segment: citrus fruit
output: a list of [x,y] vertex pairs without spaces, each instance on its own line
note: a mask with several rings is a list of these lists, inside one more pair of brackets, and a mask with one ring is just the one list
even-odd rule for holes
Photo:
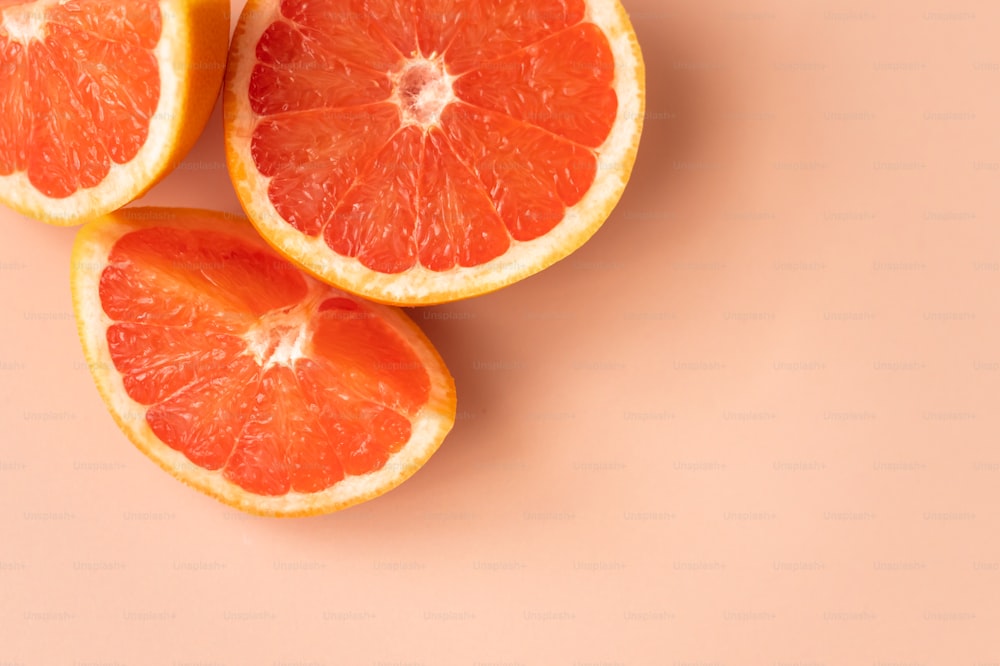
[[174,476],[228,504],[255,514],[289,516],[330,512],[382,494],[405,480],[432,455],[454,423],[456,403],[453,380],[431,343],[400,309],[365,301],[309,277],[273,251],[244,219],[213,212],[185,209],[126,208],[84,225],[73,248],[72,294],[82,346],[98,388],[115,420],[136,446]]
[[230,6],[228,0],[41,0],[30,2],[0,0],[0,202],[28,216],[54,224],[73,225],[115,209],[135,199],[166,174],[186,154],[205,126],[221,86],[228,41]]
[[325,281],[377,301],[413,306],[446,302],[489,292],[535,273],[578,248],[600,227],[621,196],[635,160],[644,112],[644,68],[635,33],[619,0],[251,0],[241,14],[231,46],[223,97],[228,168],[243,207],[264,238],[286,256]]

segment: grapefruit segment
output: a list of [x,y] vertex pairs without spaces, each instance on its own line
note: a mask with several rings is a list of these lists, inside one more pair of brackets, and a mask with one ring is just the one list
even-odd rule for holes
[[[94,119],[96,138],[113,163],[124,164],[133,159],[147,140],[150,122],[155,112],[160,91],[156,60],[150,51],[131,44],[119,42],[106,42],[100,45],[90,44],[88,61],[78,63],[78,71],[73,73],[71,61],[60,62],[60,68],[71,82],[78,95],[88,117]],[[120,69],[115,63],[130,62],[130,68],[116,72],[117,85],[101,84],[107,77],[106,72]],[[64,43],[70,44],[71,53],[83,50],[83,45],[76,46],[67,34]],[[72,129],[65,124],[60,130],[67,135]],[[58,34],[59,30],[54,27],[51,33]]]
[[[336,444],[344,439],[329,423],[330,415],[317,410],[300,410],[285,408],[282,412],[287,420],[284,425],[289,454],[286,461],[292,490],[301,493],[320,492],[341,481],[346,475]],[[278,395],[276,399],[284,401],[284,405],[307,404],[312,400],[297,376],[286,382],[287,392]]]
[[455,40],[467,18],[472,3],[452,0],[416,0],[413,4],[414,9],[411,15],[416,21],[418,47],[416,52],[405,54],[409,57],[421,54],[427,57],[441,56]]
[[30,112],[28,89],[31,74],[24,46],[18,42],[9,40],[0,30],[0,63],[6,64],[5,81],[0,87],[0,177],[25,169],[28,160],[27,135],[20,127]]
[[357,18],[368,18],[365,24],[373,33],[381,35],[404,57],[410,57],[418,53],[417,39],[418,10],[420,3],[416,0],[352,0],[350,7],[353,15]]
[[323,50],[322,43],[308,37],[288,22],[276,22],[268,28],[257,46],[257,58],[259,62],[254,72],[250,98],[254,111],[262,116],[289,111],[362,105],[387,99],[391,92],[388,75],[341,60]]
[[326,228],[325,237],[327,243],[343,256],[355,257],[366,267],[378,272],[395,273],[407,270],[416,263],[416,250],[413,240],[416,226],[418,174],[411,164],[419,162],[423,147],[422,133],[412,125],[396,133],[371,160],[366,170],[340,203]]
[[290,306],[306,295],[307,286],[302,275],[267,250],[241,245],[227,246],[228,236],[208,231],[195,236],[182,229],[139,229],[120,240],[111,250],[108,258],[109,266],[101,275],[99,289],[105,311],[116,320],[168,326],[196,326],[209,331],[232,332],[244,331],[252,320],[270,311]]
[[472,104],[503,113],[591,148],[599,147],[607,137],[615,121],[617,109],[617,96],[611,85],[614,74],[614,61],[605,35],[594,24],[581,24],[506,57],[489,62],[457,78],[454,84],[455,97]]
[[[154,50],[161,33],[161,4],[153,0],[132,0],[128,3],[117,0],[69,0],[52,6],[48,11],[47,21],[51,24],[65,27],[79,34],[84,33],[115,43],[134,45],[147,50]],[[41,3],[27,3],[37,5]]]
[[442,361],[418,328],[398,310],[370,303],[305,276],[271,251],[247,223],[220,214],[192,210],[132,209],[92,221],[80,233],[74,248],[73,295],[82,343],[99,389],[119,425],[142,451],[181,480],[245,511],[269,515],[300,515],[329,512],[377,496],[411,475],[435,451],[454,422],[454,385]]
[[329,442],[333,447],[323,455],[332,455],[343,475],[362,475],[383,469],[391,454],[399,451],[412,436],[412,426],[407,417],[386,407],[357,398],[350,391],[346,394],[351,399],[345,399],[344,394],[321,383],[324,379],[337,376],[337,372],[323,367],[323,363],[306,363],[296,370],[296,378],[304,397],[311,403],[325,405],[325,409],[317,410],[318,426],[327,436],[327,440],[311,439],[310,446],[321,446],[323,441]]
[[432,270],[443,271],[459,266],[476,266],[502,255],[510,245],[510,237],[482,181],[455,154],[446,137],[436,129],[427,138],[422,172],[420,205],[421,209],[418,243],[421,264]]
[[427,400],[432,387],[427,371],[413,350],[399,343],[391,329],[368,311],[361,309],[349,309],[339,304],[333,309],[324,307],[336,299],[328,299],[320,309],[312,339],[313,347],[321,353],[319,358],[304,367],[303,371],[313,383],[319,380],[333,392],[329,397],[341,400],[355,396],[369,402],[380,404],[407,415],[414,415]]
[[125,390],[133,399],[143,404],[158,404],[196,382],[200,376],[226,373],[230,364],[246,349],[239,337],[179,326],[150,325],[133,322],[115,323],[108,328],[107,339],[108,348],[116,370],[121,374]]
[[[361,173],[384,147],[398,127],[398,114],[392,106],[383,103],[349,109],[317,109],[289,115],[270,116],[258,126],[254,134],[252,148],[254,163],[271,177],[268,186],[268,198],[287,222],[306,235],[316,236],[331,219],[335,208]],[[315,123],[330,129],[331,135],[326,137],[308,129]]]
[[590,151],[579,145],[551,134],[531,124],[459,102],[448,108],[442,120],[443,130],[463,161],[471,166],[490,194],[495,208],[513,238],[519,241],[530,241],[548,232],[564,218],[566,209],[578,203],[594,181],[596,174],[596,158]]
[[[31,145],[27,166],[27,176],[32,185],[45,197],[64,198],[83,188],[92,188],[107,176],[111,167],[110,157],[104,146],[102,133],[91,110],[86,105],[74,83],[80,75],[73,57],[60,43],[35,45],[29,57],[34,64],[28,89],[36,94],[29,102],[31,131],[30,135]],[[64,32],[55,25],[54,32]]]
[[[291,471],[288,460],[310,435],[306,429],[296,429],[303,419],[294,417],[296,410],[294,403],[288,404],[286,400],[302,399],[295,391],[294,377],[288,367],[275,366],[265,371],[254,391],[255,399],[247,413],[241,414],[242,429],[235,439],[234,449],[225,463],[224,474],[226,479],[246,490],[261,495],[273,496],[285,494],[291,490]],[[308,404],[300,401],[300,405]]]
[[237,444],[245,426],[248,416],[252,417],[260,382],[260,369],[247,356],[232,357],[224,374],[201,376],[199,366],[192,366],[200,378],[160,402],[149,405],[145,411],[145,419],[151,431],[161,443],[182,453],[189,462],[212,472],[224,467]]
[[374,17],[365,6],[366,2],[303,2],[299,0],[283,0],[280,4],[280,16],[294,24],[297,30],[307,37],[308,50],[301,55],[312,56],[332,57],[350,65],[352,69],[383,72],[393,67],[400,59],[400,52],[375,27]]
[[454,74],[464,73],[473,68],[500,69],[502,64],[494,66],[493,61],[527,47],[551,35],[578,24],[585,18],[585,4],[583,0],[510,0],[496,4],[462,2],[457,0],[448,3],[452,12],[462,12],[461,29],[455,30],[453,36],[444,53],[450,71]]
[[[574,251],[600,227],[620,198],[632,169],[641,131],[644,102],[643,64],[634,32],[618,0],[314,0],[307,3],[248,0],[232,42],[225,91],[227,165],[242,206],[263,237],[280,252],[322,280],[376,301],[407,305],[429,305],[487,293],[539,271]],[[339,115],[359,114],[345,123]]]

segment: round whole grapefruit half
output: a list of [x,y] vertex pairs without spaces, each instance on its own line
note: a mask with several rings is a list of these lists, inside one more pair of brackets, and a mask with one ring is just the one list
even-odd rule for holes
[[641,134],[645,95],[644,66],[634,30],[619,0],[249,0],[240,18],[230,50],[224,96],[226,150],[230,174],[245,211],[267,242],[321,280],[376,301],[409,306],[442,303],[486,293],[536,273],[574,251],[598,230],[620,198],[631,173]]

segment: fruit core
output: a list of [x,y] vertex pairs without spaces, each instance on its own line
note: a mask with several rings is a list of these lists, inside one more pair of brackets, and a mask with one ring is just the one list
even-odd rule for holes
[[248,351],[262,368],[266,369],[274,365],[292,366],[294,361],[306,355],[306,346],[311,338],[308,323],[310,318],[307,312],[308,302],[288,309],[273,311],[263,316],[244,336]]
[[426,130],[438,124],[441,114],[446,106],[455,99],[452,87],[452,78],[448,75],[440,58],[432,59],[417,58],[409,61],[399,73],[395,81],[396,96],[403,115],[403,125],[417,125]]
[[40,0],[36,2],[6,2],[0,0],[0,28],[8,34],[12,40],[24,44],[34,40],[44,39],[46,22],[45,9],[49,6],[57,4],[58,0]]

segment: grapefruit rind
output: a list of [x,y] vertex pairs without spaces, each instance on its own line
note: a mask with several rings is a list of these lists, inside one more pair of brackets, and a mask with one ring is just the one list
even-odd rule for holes
[[[163,443],[153,432],[145,418],[148,406],[137,402],[127,395],[121,375],[115,368],[105,337],[107,329],[115,322],[105,314],[98,295],[100,278],[113,244],[126,233],[153,225],[180,228],[200,228],[208,217],[212,229],[221,229],[259,247],[267,248],[253,228],[240,216],[188,209],[127,208],[87,223],[77,234],[72,253],[71,278],[72,298],[83,351],[99,393],[116,423],[137,448],[177,479],[229,505],[249,513],[263,516],[292,517],[330,513],[379,496],[404,482],[432,456],[454,425],[456,413],[456,398],[454,382],[443,360],[417,325],[401,310],[372,303],[362,304],[373,310],[408,342],[427,371],[431,381],[430,395],[426,403],[411,420],[412,432],[410,439],[381,469],[364,475],[348,476],[330,488],[313,494],[292,492],[281,496],[263,496],[251,493],[224,478],[221,471],[211,471],[195,465],[180,452]],[[327,286],[310,281],[312,290],[329,290]]]
[[221,0],[161,0],[161,36],[153,52],[159,65],[160,93],[157,106],[151,118],[147,139],[132,160],[123,164],[113,162],[105,179],[97,187],[80,189],[66,198],[55,198],[44,195],[33,186],[24,171],[0,177],[0,201],[22,214],[57,226],[73,226],[117,209],[138,198],[176,167],[198,139],[210,116],[222,84],[227,52],[227,39],[230,21],[230,4]]
[[363,266],[359,260],[337,254],[326,243],[321,235],[312,238],[296,230],[283,219],[268,197],[268,179],[255,168],[250,148],[257,117],[249,107],[249,83],[254,64],[255,45],[263,32],[276,18],[278,3],[271,0],[248,0],[233,38],[223,94],[227,164],[237,195],[249,219],[269,244],[304,270],[326,282],[378,302],[406,306],[435,305],[488,293],[537,273],[572,253],[592,237],[613,211],[625,189],[635,161],[645,113],[645,68],[639,44],[628,15],[618,0],[588,0],[584,21],[595,23],[607,36],[615,62],[614,89],[618,99],[617,115],[610,134],[596,151],[598,162],[596,178],[582,200],[566,210],[564,219],[544,236],[523,243],[513,239],[507,252],[479,266],[433,271],[418,264],[399,274],[380,273]]

